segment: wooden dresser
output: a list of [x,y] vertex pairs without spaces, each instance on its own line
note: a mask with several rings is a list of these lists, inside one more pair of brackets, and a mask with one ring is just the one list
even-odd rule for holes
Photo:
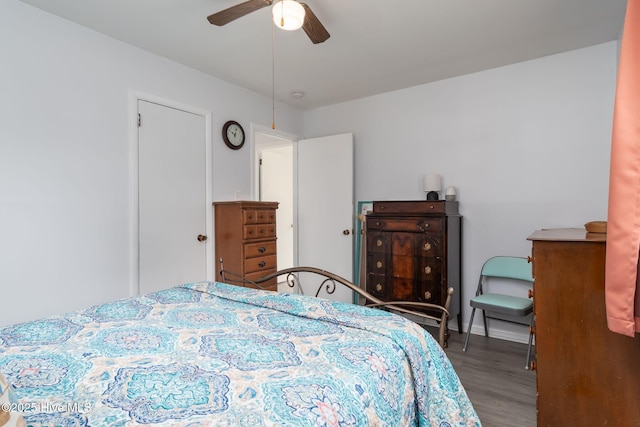
[[462,299],[461,290],[461,217],[458,213],[458,202],[442,201],[374,201],[373,212],[368,214],[366,220],[366,290],[378,298],[388,301],[416,301],[445,305],[447,287],[453,287],[455,292],[450,306],[451,316],[457,316],[460,334],[462,332],[460,309]]
[[534,366],[537,376],[537,425],[543,427],[572,426],[640,426],[640,337],[632,338],[613,333],[607,328],[604,291],[606,234],[586,233],[584,229],[550,229],[537,231],[531,235],[534,283],[535,340],[536,359]]
[[[221,280],[220,271],[220,259],[223,259],[224,270],[234,274],[227,276],[230,282],[237,276],[241,276],[250,280],[254,280],[277,271],[276,230],[276,210],[278,206],[277,202],[235,201],[231,202],[214,202],[215,251],[216,280]],[[277,283],[275,279],[262,287],[272,290],[277,290]]]

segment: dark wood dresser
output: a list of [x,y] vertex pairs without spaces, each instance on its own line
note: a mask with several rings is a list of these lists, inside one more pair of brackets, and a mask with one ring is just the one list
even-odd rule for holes
[[[220,259],[223,259],[225,271],[232,273],[228,278],[230,283],[239,276],[250,280],[254,280],[277,271],[276,230],[276,210],[278,206],[277,202],[235,201],[231,202],[214,202],[215,252],[216,280],[221,280],[220,271]],[[271,290],[277,290],[277,283],[275,279],[261,287]]]
[[613,333],[607,327],[604,289],[606,234],[587,233],[584,229],[549,229],[537,231],[531,235],[534,284],[535,342],[536,360],[533,365],[537,376],[537,425],[543,427],[572,426],[640,426],[640,337],[632,338]]
[[461,290],[461,217],[458,213],[458,202],[442,201],[373,201],[373,212],[368,214],[366,220],[366,290],[378,298],[388,301],[415,301],[445,305],[447,287],[454,287],[454,293],[450,308],[451,316],[458,316],[458,332],[462,332],[460,309],[462,299]]

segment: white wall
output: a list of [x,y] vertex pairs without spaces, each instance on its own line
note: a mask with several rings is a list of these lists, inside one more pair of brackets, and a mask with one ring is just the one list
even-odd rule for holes
[[[237,191],[249,199],[251,188],[251,146],[235,152],[227,149],[218,136],[220,127],[228,118],[240,121],[248,132],[251,123],[268,128],[271,121],[271,100],[169,61],[38,10],[16,0],[0,1],[0,287],[0,325],[80,308],[129,295],[129,125],[128,96],[131,89],[212,112],[213,121],[213,200],[235,199]],[[466,301],[473,292],[482,260],[497,254],[529,255],[531,246],[525,238],[536,229],[551,227],[581,227],[586,221],[606,219],[610,135],[616,64],[616,43],[614,42],[302,113],[278,104],[279,129],[307,137],[354,132],[356,144],[356,196],[357,200],[423,199],[422,175],[427,172],[443,174],[445,186],[456,185],[464,219],[463,301],[465,326],[470,312]],[[523,340],[521,330],[501,326],[496,334]]]
[[[235,152],[226,148],[219,135],[222,124],[229,119],[238,120],[249,134],[251,123],[266,127],[271,123],[271,100],[48,14],[16,0],[2,0],[0,4],[0,229],[0,326],[11,323],[86,307],[129,295],[129,93],[133,90],[212,112],[213,200],[235,199],[237,191],[245,198],[251,198],[250,165],[251,146]],[[288,132],[301,135],[302,112],[277,104],[279,127]]]
[[[530,243],[526,239],[536,229],[558,227],[581,227],[590,220],[606,220],[610,140],[616,71],[616,41],[565,53],[306,112],[304,129],[305,137],[351,132],[356,136],[356,196],[357,200],[424,199],[422,177],[425,172],[443,174],[443,186],[456,186],[463,220],[463,283],[464,331],[470,314],[468,300],[474,293],[480,268],[484,260],[495,255],[530,256]],[[524,328],[495,323],[495,335],[520,340],[525,340]],[[475,332],[480,332],[482,322],[476,317]]]

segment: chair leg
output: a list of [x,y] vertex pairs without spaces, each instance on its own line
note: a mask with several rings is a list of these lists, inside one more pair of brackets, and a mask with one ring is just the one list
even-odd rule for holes
[[530,369],[531,356],[532,350],[533,332],[534,316],[532,313],[531,315],[530,330],[529,334],[528,345],[527,355],[525,369]]
[[482,310],[483,322],[484,325],[485,337],[489,338],[488,329],[486,314],[485,310]]
[[466,351],[469,339],[471,327],[472,327],[475,311],[477,309],[473,308],[467,330],[467,332],[463,348],[463,351]]

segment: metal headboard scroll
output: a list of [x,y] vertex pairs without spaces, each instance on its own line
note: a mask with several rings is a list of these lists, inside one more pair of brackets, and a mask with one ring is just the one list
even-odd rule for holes
[[297,287],[299,293],[303,295],[304,295],[303,288],[302,290],[301,282],[299,278],[295,272],[291,272],[287,273],[285,278],[285,282],[290,288],[294,288],[295,289]]
[[[314,276],[323,278],[320,284],[319,284],[316,292],[314,297],[319,297],[321,291],[324,287],[325,292],[329,295],[333,294],[337,288],[337,285],[334,279],[335,278],[319,276]],[[286,274],[285,283],[291,288],[298,288],[299,293],[304,295],[303,289],[301,285],[302,281],[298,275],[300,273],[291,271]]]

